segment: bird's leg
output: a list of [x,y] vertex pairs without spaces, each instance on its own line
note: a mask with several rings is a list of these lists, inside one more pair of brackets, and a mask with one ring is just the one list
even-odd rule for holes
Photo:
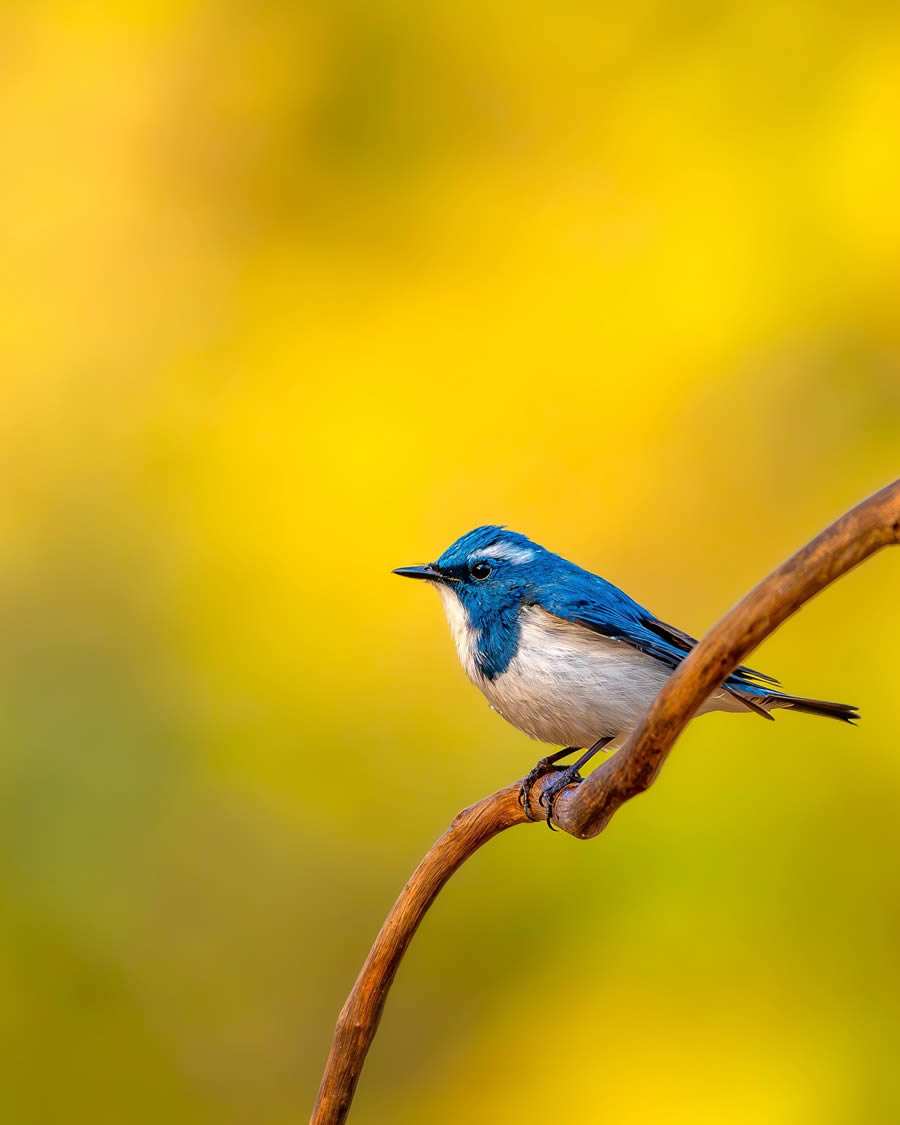
[[579,747],[565,747],[541,759],[530,772],[524,780],[520,789],[518,799],[520,804],[524,809],[529,820],[537,819],[532,816],[530,804],[530,790],[537,780],[552,769],[555,764],[567,755],[578,752]]
[[546,823],[553,830],[551,820],[554,800],[561,791],[574,782],[581,782],[579,771],[596,753],[603,749],[612,741],[614,736],[598,739],[574,764],[566,768],[555,781],[548,785],[539,798],[539,805],[546,807]]

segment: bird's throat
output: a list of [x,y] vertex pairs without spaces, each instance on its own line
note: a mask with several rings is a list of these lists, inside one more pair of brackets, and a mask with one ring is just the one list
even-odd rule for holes
[[473,682],[480,686],[502,674],[515,656],[519,637],[518,607],[510,606],[504,610],[485,613],[476,610],[478,625],[473,624],[473,615],[455,589],[441,585],[439,589],[447,618],[460,660],[467,674]]

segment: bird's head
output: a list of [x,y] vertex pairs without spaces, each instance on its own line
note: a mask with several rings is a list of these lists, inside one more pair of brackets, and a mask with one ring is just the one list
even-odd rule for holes
[[393,573],[403,576],[427,581],[439,587],[446,603],[453,594],[465,608],[470,624],[477,628],[499,614],[516,609],[529,598],[544,562],[553,556],[524,536],[495,525],[488,525],[470,531],[448,547],[435,562],[426,565],[397,568]]

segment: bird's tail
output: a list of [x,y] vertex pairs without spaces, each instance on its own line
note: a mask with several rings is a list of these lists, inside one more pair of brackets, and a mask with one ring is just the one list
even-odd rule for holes
[[860,718],[858,708],[852,705],[789,695],[778,692],[771,692],[765,699],[760,701],[765,708],[786,708],[796,710],[803,713],[828,717],[852,724]]

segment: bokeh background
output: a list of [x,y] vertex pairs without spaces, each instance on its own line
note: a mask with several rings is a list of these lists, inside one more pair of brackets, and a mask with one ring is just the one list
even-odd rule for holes
[[[416,861],[458,808],[524,773],[541,751],[494,715],[462,676],[434,593],[390,577],[391,566],[427,561],[474,524],[503,521],[623,585],[662,617],[699,634],[764,574],[845,508],[897,475],[900,449],[900,17],[885,4],[427,3],[394,0],[30,3],[1,9],[2,331],[0,606],[4,623],[0,773],[0,1120],[18,1125],[58,1122],[290,1123],[307,1117],[337,1013],[382,917]],[[752,659],[797,691],[859,704],[859,729],[788,714],[773,723],[711,715],[689,728],[655,790],[623,811],[602,839],[588,846],[537,827],[507,834],[479,855],[441,896],[402,967],[357,1097],[358,1124],[523,1120],[866,1125],[900,1118],[900,725],[897,708],[900,561],[885,552],[808,607]]]

